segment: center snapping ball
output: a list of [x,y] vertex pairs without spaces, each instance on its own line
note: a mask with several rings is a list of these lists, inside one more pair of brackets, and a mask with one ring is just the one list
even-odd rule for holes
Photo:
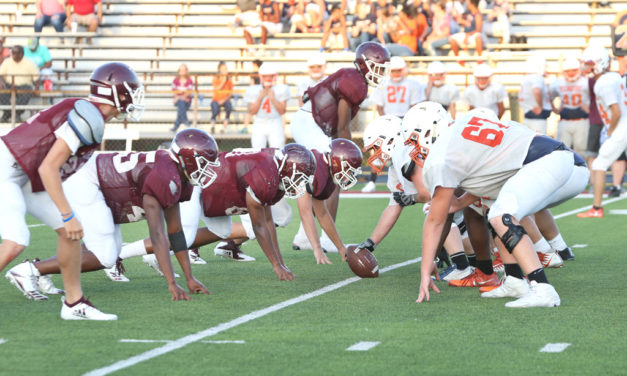
[[376,278],[379,274],[379,268],[378,263],[374,255],[369,250],[362,248],[357,248],[357,245],[354,244],[347,247],[347,261],[350,268],[357,276],[364,278]]

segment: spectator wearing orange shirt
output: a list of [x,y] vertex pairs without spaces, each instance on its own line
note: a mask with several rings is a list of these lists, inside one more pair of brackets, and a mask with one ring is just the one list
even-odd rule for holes
[[233,82],[228,73],[228,69],[225,62],[221,61],[218,65],[218,75],[215,76],[212,83],[214,92],[213,99],[211,103],[212,113],[211,123],[212,127],[212,133],[216,132],[215,131],[214,127],[218,116],[220,112],[220,107],[224,108],[225,112],[225,118],[223,122],[223,127],[220,133],[224,133],[225,128],[228,126],[230,116],[232,109],[231,99],[233,92]]
[[392,56],[414,56],[418,51],[419,40],[423,38],[427,30],[427,21],[423,14],[419,14],[415,6],[405,4],[396,20],[396,28],[390,31],[390,37],[394,43],[387,44],[386,46]]
[[[86,26],[89,32],[95,32],[102,21],[102,5],[101,0],[67,0],[66,7],[67,24],[70,29],[73,22],[78,23],[76,24]],[[86,43],[91,45],[91,38],[87,38]],[[95,12],[95,7],[97,4],[97,15]]]

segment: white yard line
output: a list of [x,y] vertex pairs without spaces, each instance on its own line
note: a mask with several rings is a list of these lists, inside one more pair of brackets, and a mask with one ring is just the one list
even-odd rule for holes
[[373,342],[367,341],[363,341],[354,344],[346,349],[346,351],[367,351],[371,349],[380,344],[381,343],[377,341]]
[[570,346],[570,343],[549,343],[539,350],[541,352],[554,353],[558,353],[563,352],[566,348]]
[[[169,342],[162,346],[115,363],[106,367],[96,369],[86,373],[87,376],[99,376],[106,375],[168,353],[222,332],[265,316],[269,314],[327,293],[331,292],[360,280],[362,278],[356,277],[352,277],[342,281],[329,285],[317,290],[247,314],[232,320],[193,334],[188,335],[179,339]],[[379,273],[383,273],[409,265],[418,263],[421,258],[415,258],[407,261],[389,266],[381,269]]]
[[[167,343],[174,342],[171,340],[158,340],[138,339],[120,339],[119,343]],[[245,341],[241,340],[205,340],[200,342],[204,343],[215,344],[245,344]]]
[[0,337],[0,344],[6,343],[7,341],[8,340],[2,339]]

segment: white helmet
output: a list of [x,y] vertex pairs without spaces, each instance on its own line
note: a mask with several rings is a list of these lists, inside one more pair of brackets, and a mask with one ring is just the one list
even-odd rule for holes
[[486,108],[479,107],[473,109],[468,112],[467,111],[466,117],[470,118],[471,117],[478,117],[480,118],[489,120],[493,122],[499,122],[499,119],[496,113],[490,109]]
[[[442,62],[438,61],[433,61],[428,65],[427,70],[427,74],[430,75],[445,74],[446,72],[445,66]],[[439,79],[434,79],[433,82],[436,86],[441,86],[444,82],[445,81],[441,78],[437,78]]]
[[417,164],[422,167],[432,145],[443,129],[447,128],[453,121],[449,113],[443,108],[441,104],[434,102],[426,101],[418,104],[411,108],[406,114],[402,123],[402,137],[406,145],[413,145],[414,149],[410,153],[412,160]]
[[565,60],[562,65],[562,71],[566,80],[567,81],[572,82],[576,82],[580,75],[580,63],[575,57],[570,57]]
[[401,119],[392,115],[384,115],[378,117],[368,124],[364,132],[363,137],[364,147],[363,151],[366,152],[372,151],[372,155],[368,158],[367,162],[374,172],[380,174],[388,161],[394,148],[395,139],[398,139],[401,129]]
[[[391,81],[395,82],[399,82],[403,80],[406,73],[406,63],[404,59],[398,56],[393,56],[390,60],[390,77]],[[392,73],[391,71],[396,71],[401,69],[401,73],[399,74]]]
[[527,73],[532,74],[544,75],[546,68],[546,61],[543,56],[537,55],[533,55],[527,59],[525,64],[527,69]]
[[607,49],[599,45],[591,45],[585,49],[582,55],[581,60],[584,64],[588,64],[593,63],[594,65],[592,71],[589,75],[591,77],[602,73],[609,68],[610,64],[610,57]]
[[[324,74],[326,67],[326,61],[324,55],[321,53],[313,53],[307,61],[307,65],[309,72],[310,77],[315,80],[319,80]],[[320,65],[321,69],[316,68]],[[315,70],[311,68],[316,67]]]
[[484,63],[478,65],[474,68],[473,75],[475,78],[475,84],[479,89],[483,90],[490,85],[489,80],[479,83],[476,78],[489,78],[494,74],[491,68],[488,64]]
[[264,62],[260,67],[258,72],[260,77],[260,81],[263,87],[267,87],[272,86],[275,84],[278,73],[277,67],[273,64],[269,62]]

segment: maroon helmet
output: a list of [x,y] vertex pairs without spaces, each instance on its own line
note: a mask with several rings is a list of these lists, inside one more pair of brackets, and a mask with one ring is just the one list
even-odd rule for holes
[[144,110],[144,89],[136,74],[130,67],[125,64],[117,62],[103,64],[97,68],[90,77],[90,94],[89,98],[95,102],[107,104],[116,107],[123,117],[135,121],[139,121]]
[[220,166],[218,158],[218,147],[213,137],[203,130],[191,128],[179,131],[175,136],[170,146],[170,150],[183,168],[185,174],[192,185],[199,185],[204,189],[213,183],[217,177],[217,173],[212,169]]
[[300,144],[291,143],[284,146],[281,150],[277,150],[275,154],[281,182],[285,192],[285,196],[289,198],[298,198],[305,194],[306,190],[306,185],[312,181],[316,167],[316,162],[313,153]]
[[363,156],[358,146],[350,140],[339,138],[332,141],[331,146],[331,151],[329,155],[330,159],[330,169],[335,183],[345,190],[350,188],[357,183],[357,177],[361,172],[361,167]]
[[375,87],[381,86],[389,70],[390,53],[384,46],[376,42],[366,42],[359,45],[356,50],[356,55],[354,63],[356,67],[364,77],[368,84]]

